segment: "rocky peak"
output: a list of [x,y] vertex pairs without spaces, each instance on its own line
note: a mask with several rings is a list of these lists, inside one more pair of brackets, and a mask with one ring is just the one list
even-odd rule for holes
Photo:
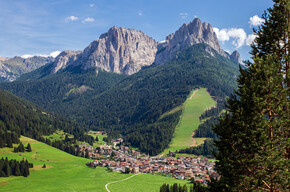
[[235,51],[229,56],[232,61],[236,62],[241,63],[241,58],[239,52]]
[[16,56],[12,58],[5,58],[1,57],[0,60],[0,79],[3,81],[13,81],[23,74],[27,73],[40,67],[46,64],[54,61],[54,58],[50,57],[46,57],[36,56],[27,58],[23,58],[18,56]]
[[51,73],[55,73],[61,69],[65,69],[68,65],[73,65],[73,63],[77,60],[78,56],[78,55],[82,53],[82,51],[72,51],[68,50],[60,53],[55,59],[54,64],[53,62],[53,67],[51,71]]
[[227,56],[221,47],[217,38],[216,34],[215,34],[211,25],[207,23],[202,23],[200,19],[198,17],[188,24],[184,24],[173,34],[167,35],[165,42],[160,43],[158,46],[158,51],[155,60],[155,64],[161,64],[173,59],[176,57],[176,53],[186,48],[198,43],[206,43],[214,49],[223,56]]
[[88,69],[92,67],[97,67],[107,71],[118,73],[132,74],[140,70],[144,66],[151,65],[154,61],[157,50],[157,42],[152,38],[148,36],[144,33],[140,31],[133,29],[128,29],[121,27],[115,27],[110,28],[108,32],[101,35],[99,40],[93,41],[83,52],[80,56],[80,58],[84,64],[82,67],[84,69]]

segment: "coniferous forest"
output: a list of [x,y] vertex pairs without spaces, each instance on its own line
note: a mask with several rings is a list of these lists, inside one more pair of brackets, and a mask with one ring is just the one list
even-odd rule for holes
[[[216,101],[223,102],[225,97],[230,95],[236,86],[236,77],[238,74],[238,64],[233,62],[226,58],[221,56],[206,44],[197,44],[179,53],[178,58],[165,64],[146,68],[137,73],[130,76],[120,76],[99,70],[97,77],[94,70],[84,73],[76,72],[76,69],[71,69],[65,73],[56,74],[51,76],[47,76],[41,79],[28,81],[18,81],[7,84],[1,84],[0,86],[24,98],[29,99],[48,110],[64,116],[83,124],[93,130],[106,130],[109,139],[123,136],[124,142],[138,148],[143,152],[155,155],[159,153],[167,147],[173,135],[175,127],[179,120],[181,110],[171,115],[160,117],[166,112],[182,104],[193,89],[200,87],[205,87]],[[83,86],[88,87],[87,91],[81,94],[70,89],[66,79],[76,77],[80,78],[86,75],[92,81],[84,81],[80,80],[77,87]],[[205,50],[209,49],[216,55],[214,57]],[[50,86],[62,88],[50,91]],[[97,88],[100,85],[107,87],[103,89]],[[108,78],[114,78],[114,81],[108,81]],[[103,84],[104,80],[111,83]],[[119,83],[116,83],[116,78],[119,78]]]
[[[47,143],[51,145],[54,144],[43,137],[43,136],[51,134],[57,130],[61,130],[74,136],[73,140],[65,141],[58,141],[62,143],[56,146],[69,146],[77,141],[85,141],[92,144],[94,142],[94,138],[85,133],[89,130],[71,121],[56,116],[56,115],[48,113],[44,111],[39,107],[29,102],[19,98],[5,91],[0,90],[0,148],[7,147],[12,148],[14,144],[19,144],[19,146],[14,148],[14,152],[24,152],[25,148],[18,138],[22,135]],[[26,148],[28,152],[32,150],[30,144]],[[63,147],[57,147],[63,150],[66,149]]]
[[290,191],[290,174],[289,170],[290,164],[290,144],[289,135],[290,131],[289,120],[289,88],[290,84],[289,61],[289,18],[290,8],[288,0],[274,0],[274,5],[265,12],[263,16],[264,22],[254,33],[258,35],[252,47],[253,62],[247,62],[247,68],[239,70],[242,72],[238,79],[238,90],[227,100],[227,112],[219,119],[219,123],[213,128],[219,138],[215,143],[219,151],[216,156],[217,162],[216,169],[222,175],[217,186],[220,191]]
[[27,177],[29,176],[29,168],[33,168],[33,164],[28,162],[27,159],[25,162],[24,160],[20,161],[14,160],[15,159],[10,160],[9,161],[7,157],[4,159],[5,158],[0,159],[0,177],[18,176],[22,176]]

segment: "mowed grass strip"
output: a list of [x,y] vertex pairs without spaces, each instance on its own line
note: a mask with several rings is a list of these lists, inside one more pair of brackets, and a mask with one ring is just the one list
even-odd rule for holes
[[[175,130],[174,136],[170,144],[168,149],[163,152],[164,155],[170,151],[174,151],[192,146],[194,145],[193,138],[192,140],[192,135],[193,131],[197,129],[201,122],[200,122],[199,118],[204,111],[216,105],[216,101],[213,100],[210,95],[205,88],[200,88],[202,89],[194,90],[192,91],[183,105],[183,113],[177,126]],[[195,143],[199,145],[200,144],[202,144],[204,139],[198,139]]]
[[[32,152],[16,153],[12,153],[13,149],[3,148],[5,149],[0,149],[0,158],[5,157],[12,159],[22,160],[24,158],[33,163],[35,168],[31,169],[29,177],[0,177],[0,192],[43,192],[41,191],[50,192],[56,192],[60,191],[65,192],[71,192],[75,191],[79,192],[86,191],[86,192],[95,191],[101,192],[105,191],[105,185],[110,182],[124,179],[130,176],[130,174],[121,174],[117,172],[109,172],[103,167],[99,167],[95,169],[90,168],[85,165],[85,163],[91,160],[74,156],[52,147],[45,144],[26,137],[20,137],[25,147],[29,141],[32,147]],[[148,191],[147,188],[139,188],[139,186],[144,186],[150,187],[151,191],[159,191],[160,186],[164,183],[172,183],[176,182],[181,184],[185,182],[171,178],[148,174],[144,174],[145,176],[140,177],[138,176],[134,177],[134,185],[130,186],[130,190],[123,190],[124,191],[141,191],[139,192]],[[44,169],[40,167],[45,163],[47,168]],[[146,181],[143,181],[143,177],[145,177]],[[115,192],[112,187],[112,192]]]

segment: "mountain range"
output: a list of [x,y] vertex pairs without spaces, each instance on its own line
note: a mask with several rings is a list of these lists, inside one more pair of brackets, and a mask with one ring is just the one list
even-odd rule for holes
[[51,71],[53,73],[71,66],[80,66],[84,70],[94,67],[110,72],[126,74],[130,75],[137,72],[144,67],[152,65],[153,63],[159,65],[174,59],[179,52],[195,44],[204,43],[208,45],[221,55],[236,62],[240,62],[240,54],[236,51],[231,55],[227,54],[221,47],[211,25],[207,23],[202,23],[200,19],[196,18],[191,23],[182,25],[176,32],[167,36],[165,41],[159,43],[141,31],[133,29],[119,28],[115,26],[110,28],[108,32],[101,35],[98,40],[93,41],[91,44],[82,51],[64,51],[58,56],[53,64]]
[[202,22],[197,18],[190,23],[182,25],[174,34],[167,35],[165,42],[157,42],[143,32],[133,29],[113,27],[106,33],[102,34],[98,40],[94,41],[82,51],[65,51],[61,53],[51,62],[29,73],[23,75],[15,81],[10,83],[1,83],[0,88],[5,89],[21,97],[31,101],[43,107],[47,110],[69,118],[95,130],[106,130],[110,138],[122,136],[126,142],[144,152],[154,155],[159,153],[167,147],[173,135],[181,114],[180,110],[173,113],[165,114],[183,103],[192,89],[202,87],[207,88],[212,97],[219,102],[224,102],[225,97],[230,95],[236,87],[236,78],[238,74],[240,57],[237,51],[230,55],[223,51],[210,24]]
[[22,57],[6,58],[0,57],[0,73],[1,81],[14,81],[23,74],[34,70],[48,63],[53,63],[45,73],[48,74],[53,74],[70,67],[80,66],[84,71],[94,67],[110,72],[131,75],[139,71],[144,67],[154,64],[162,64],[174,59],[179,52],[195,44],[201,43],[205,43],[215,50],[221,55],[232,60],[232,61],[240,63],[241,59],[239,54],[236,50],[230,55],[222,49],[211,25],[207,23],[202,23],[200,19],[197,18],[188,24],[184,24],[174,33],[168,35],[164,41],[158,42],[144,33],[144,32],[133,29],[119,28],[115,26],[110,28],[108,32],[101,35],[98,40],[94,41],[82,51],[75,51],[69,50],[61,52],[56,58],[35,56],[30,58],[20,58]]
[[23,74],[30,72],[48,63],[50,63],[54,61],[54,57],[48,57],[36,56],[28,58],[24,58],[16,56],[17,57],[9,58],[0,57],[0,82],[7,81],[11,82],[15,80]]

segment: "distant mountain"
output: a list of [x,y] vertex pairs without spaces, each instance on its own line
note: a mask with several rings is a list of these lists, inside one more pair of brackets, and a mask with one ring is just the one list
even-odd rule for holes
[[195,44],[204,43],[208,45],[224,57],[229,58],[229,55],[223,51],[215,34],[211,25],[207,23],[202,23],[200,19],[196,18],[190,24],[184,24],[173,34],[168,35],[163,43],[158,43],[153,39],[142,32],[134,29],[128,29],[121,27],[111,27],[108,32],[101,35],[99,39],[94,41],[82,51],[65,51],[60,54],[46,72],[48,74],[59,72],[79,65],[81,70],[85,70],[96,67],[103,70],[120,74],[126,74],[131,75],[139,71],[144,67],[150,66],[154,63],[158,65],[169,61],[176,58],[176,55],[185,49]]
[[239,72],[238,57],[237,51],[231,55],[223,51],[210,24],[202,23],[198,18],[189,23],[185,24],[177,31],[167,37],[166,41],[157,45],[156,41],[142,32],[137,30],[114,27],[101,36],[99,40],[94,41],[83,51],[64,51],[52,62],[22,76],[12,83],[1,83],[0,88],[8,90],[43,107],[47,110],[67,117],[88,126],[92,129],[106,130],[110,137],[123,136],[125,141],[145,152],[152,154],[157,154],[167,147],[173,135],[175,127],[178,122],[181,111],[165,116],[163,114],[182,104],[186,99],[191,90],[200,87],[206,88],[216,101],[224,103],[225,96],[229,96],[236,87],[236,78]]
[[54,61],[54,57],[49,57],[33,56],[35,57],[25,58],[20,57],[6,58],[0,57],[0,82],[3,81],[10,81],[10,82],[15,80],[23,74],[30,72],[46,64]]
[[173,33],[167,36],[165,41],[158,44],[158,51],[155,60],[155,64],[160,64],[165,63],[175,58],[178,53],[187,48],[195,44],[202,43],[207,44],[221,55],[225,57],[228,57],[221,47],[218,40],[216,35],[211,25],[207,23],[202,23],[200,19],[198,17],[188,24],[183,24],[173,35]]
[[[180,105],[184,102],[192,89],[199,87],[205,87],[217,101],[221,101],[232,92],[236,85],[236,79],[235,78],[238,74],[238,65],[227,58],[223,57],[207,44],[196,44],[179,53],[175,59],[162,65],[157,65],[143,69],[132,75],[128,76],[104,71],[98,68],[91,68],[87,70],[81,70],[81,65],[73,68],[69,68],[65,71],[43,77],[36,80],[29,80],[21,81],[21,78],[16,82],[0,84],[0,87],[8,90],[22,97],[30,100],[40,105],[48,110],[67,117],[89,126],[92,129],[105,129],[111,137],[116,136],[123,135],[125,141],[142,150],[151,154],[157,154],[166,147],[167,147],[173,135],[175,126],[178,122],[180,111],[170,115],[160,118],[163,114]],[[44,71],[47,66],[43,66],[40,70]]]
[[236,51],[235,51],[229,56],[232,61],[239,63],[241,63],[241,59],[240,54]]
[[95,67],[110,72],[126,74],[130,75],[139,71],[142,67],[151,65],[155,59],[155,55],[157,51],[157,42],[152,38],[148,36],[144,33],[140,31],[133,29],[127,29],[122,27],[118,28],[119,27],[114,26],[106,33],[102,34],[98,40],[94,41],[87,47],[81,52],[66,51],[61,53],[56,59],[53,65],[52,73],[55,73],[61,69],[74,66],[81,66],[81,69],[86,70]]

